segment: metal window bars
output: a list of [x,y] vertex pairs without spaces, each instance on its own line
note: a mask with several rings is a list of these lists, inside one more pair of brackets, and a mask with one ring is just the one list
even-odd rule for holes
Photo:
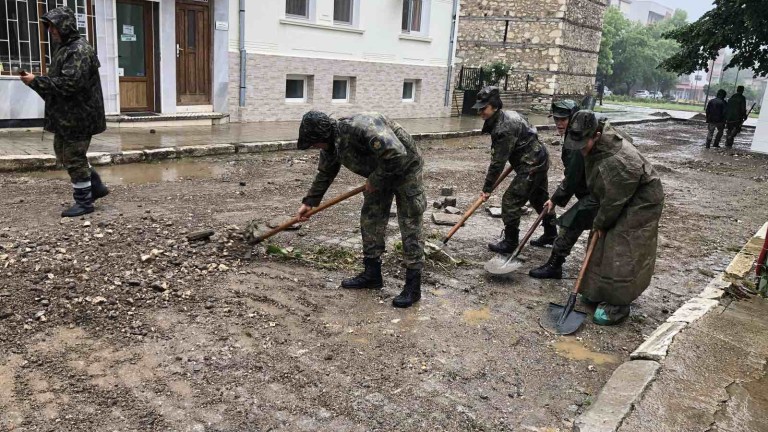
[[75,12],[79,31],[95,48],[95,21],[92,0],[0,0],[0,75],[11,75],[22,69],[37,74],[45,74],[47,65],[51,63],[51,49],[48,35],[40,21],[41,17],[50,10],[62,6],[68,6]]

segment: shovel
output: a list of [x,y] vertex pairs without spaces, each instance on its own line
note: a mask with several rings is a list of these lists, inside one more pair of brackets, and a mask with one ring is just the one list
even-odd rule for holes
[[[309,217],[319,212],[337,204],[362,192],[366,187],[363,185],[338,196],[323,203],[306,213],[305,217]],[[300,221],[298,217],[295,217],[283,223],[279,226],[265,233],[254,238],[251,242],[253,244],[257,244],[294,225]]]
[[522,241],[519,243],[518,247],[512,255],[505,259],[504,259],[503,255],[498,255],[487,262],[484,266],[485,270],[490,273],[496,275],[506,275],[518,269],[523,263],[517,258],[530,239],[530,238],[538,227],[547,213],[547,209],[545,207],[529,229]]
[[[484,202],[481,196],[473,204],[464,214],[460,220],[456,223],[442,240],[440,245],[433,245],[432,247],[439,250],[444,248],[452,237]],[[513,171],[513,167],[511,166],[505,169],[493,185],[492,192],[496,189],[505,178]]]
[[550,332],[559,335],[567,335],[576,332],[586,318],[586,314],[578,311],[574,311],[576,300],[581,288],[581,284],[598,239],[597,235],[593,231],[590,241],[587,252],[572,293],[571,293],[565,306],[550,303],[546,312],[540,319],[540,323],[541,327]]

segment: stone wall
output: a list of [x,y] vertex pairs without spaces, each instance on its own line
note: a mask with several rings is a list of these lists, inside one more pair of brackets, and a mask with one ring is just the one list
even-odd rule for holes
[[[450,116],[451,107],[444,106],[445,89],[448,67],[409,65],[371,62],[335,60],[256,54],[247,54],[246,107],[239,107],[239,89],[237,85],[230,86],[229,97],[231,121],[299,121],[304,113],[313,109],[341,116],[368,111],[376,111],[394,118],[417,118]],[[285,102],[286,75],[310,75],[307,103]],[[351,93],[354,97],[347,103],[332,102],[332,89],[334,76],[353,77]],[[418,80],[415,102],[402,102],[403,82],[407,79]],[[230,52],[230,80],[235,83],[239,82],[239,53]]]
[[510,64],[515,76],[530,74],[534,79],[529,84],[529,92],[544,95],[583,95],[594,85],[601,34],[603,16],[608,0],[462,0],[457,49],[457,61],[462,62],[457,66],[478,67],[500,60]]

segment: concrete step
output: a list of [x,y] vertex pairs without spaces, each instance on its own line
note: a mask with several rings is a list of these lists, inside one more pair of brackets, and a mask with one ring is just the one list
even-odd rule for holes
[[191,112],[189,113],[161,114],[131,115],[132,114],[110,115],[106,116],[107,126],[120,128],[131,127],[143,127],[148,128],[177,126],[208,126],[229,123],[229,114],[213,112]]

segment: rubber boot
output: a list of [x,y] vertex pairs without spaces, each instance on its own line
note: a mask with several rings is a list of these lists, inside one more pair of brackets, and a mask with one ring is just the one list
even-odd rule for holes
[[489,243],[488,248],[493,252],[502,254],[513,253],[519,244],[519,229],[516,227],[510,225],[505,228],[504,233],[504,239],[498,243]]
[[381,272],[382,261],[378,258],[363,258],[364,270],[356,276],[342,281],[341,286],[342,288],[351,289],[379,289],[383,287],[383,280]]
[[76,217],[91,213],[94,211],[94,201],[91,187],[87,187],[85,188],[74,188],[73,196],[75,204],[68,209],[62,212],[61,217]]
[[630,314],[632,308],[628,305],[613,305],[603,302],[601,302],[597,307],[593,316],[593,322],[598,325],[605,326],[609,326],[619,324],[625,320]]
[[421,296],[421,277],[422,269],[407,269],[404,288],[402,292],[396,297],[392,301],[393,306],[399,308],[407,308],[420,300]]
[[530,241],[531,246],[543,247],[547,246],[552,245],[557,237],[557,229],[555,223],[555,215],[548,215],[543,218],[544,233],[538,238]]
[[535,268],[529,271],[529,276],[538,279],[562,279],[562,266],[565,261],[565,257],[558,256],[553,253],[545,264],[537,268]]
[[92,193],[94,201],[107,196],[110,192],[106,185],[102,182],[101,178],[94,168],[90,168],[91,176]]

